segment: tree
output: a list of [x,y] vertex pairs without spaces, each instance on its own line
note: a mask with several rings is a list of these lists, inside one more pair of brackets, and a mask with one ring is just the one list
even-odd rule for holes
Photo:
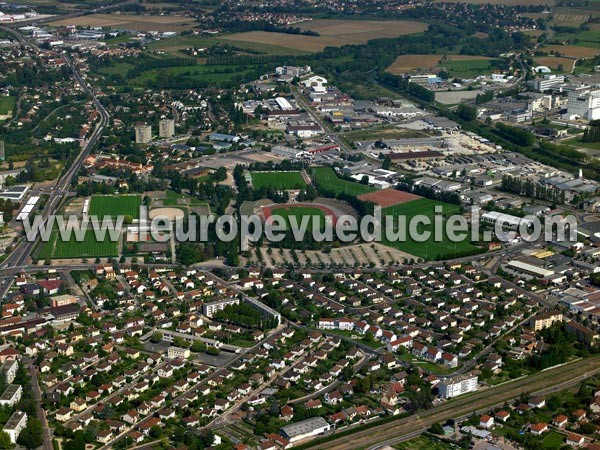
[[438,423],[435,423],[431,426],[430,431],[433,433],[439,435],[443,435],[444,433],[444,431],[442,425]]
[[36,418],[29,418],[26,428],[22,431],[18,437],[17,442],[28,449],[34,449],[40,446],[43,442],[43,431],[41,422]]
[[199,340],[193,342],[190,349],[191,349],[191,351],[196,353],[206,351],[206,344],[203,342]]
[[154,439],[160,439],[163,435],[163,431],[161,427],[157,425],[154,426],[150,428],[149,435]]
[[150,340],[152,343],[156,343],[160,342],[163,338],[163,334],[159,332],[155,332],[151,337]]
[[9,449],[13,447],[13,445],[10,439],[10,436],[4,431],[0,431],[0,449]]
[[389,170],[391,166],[391,158],[390,160],[389,156],[386,156],[383,161],[382,165],[382,169],[387,170]]
[[465,104],[460,104],[457,109],[457,114],[463,119],[467,121],[472,121],[476,119],[477,117],[477,109],[471,106],[469,106]]

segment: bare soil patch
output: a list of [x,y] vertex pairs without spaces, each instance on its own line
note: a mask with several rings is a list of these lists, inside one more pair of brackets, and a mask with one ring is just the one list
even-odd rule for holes
[[364,194],[358,197],[360,200],[367,201],[377,204],[383,208],[401,204],[421,198],[419,195],[414,194],[393,189],[387,189],[378,191],[370,193]]

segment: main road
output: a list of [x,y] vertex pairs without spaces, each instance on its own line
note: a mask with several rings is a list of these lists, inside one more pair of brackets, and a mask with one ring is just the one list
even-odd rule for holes
[[[92,99],[93,104],[99,114],[100,119],[89,139],[72,163],[55,183],[48,196],[47,200],[41,213],[44,223],[59,210],[64,197],[68,192],[72,181],[79,171],[83,163],[96,144],[109,120],[109,115],[107,111],[97,98],[93,90],[85,81],[71,59],[65,56],[66,61],[72,73],[73,78],[81,88],[83,92],[87,93]],[[16,246],[10,255],[4,261],[0,268],[8,268],[24,266],[32,251],[36,241],[30,240],[25,236]],[[35,44],[31,44],[17,31],[4,27],[0,28],[13,34],[22,45],[36,48]],[[10,279],[5,279],[0,285],[0,298],[5,296],[12,282]]]
[[522,393],[527,392],[531,394],[545,395],[569,388],[600,372],[600,356],[594,356],[539,372],[526,378],[513,381],[450,400],[439,406],[409,417],[400,419],[336,438],[323,444],[316,443],[308,448],[335,450],[345,450],[371,448],[375,449],[405,440],[421,433],[435,423],[439,423],[451,418],[459,418],[467,416],[475,412],[481,412],[496,407],[500,407],[506,402],[519,397]]

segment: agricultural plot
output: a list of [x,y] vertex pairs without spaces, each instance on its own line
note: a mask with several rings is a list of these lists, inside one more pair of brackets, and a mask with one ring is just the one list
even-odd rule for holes
[[114,257],[118,256],[118,243],[110,240],[107,234],[104,240],[98,241],[93,231],[87,231],[82,241],[76,241],[74,234],[69,241],[62,241],[57,231],[53,232],[51,240],[45,246],[39,256],[47,258],[51,254],[53,259],[93,258],[100,257]]
[[127,29],[139,31],[160,31],[158,32],[171,31],[179,32],[192,29],[196,25],[194,19],[188,17],[166,16],[150,16],[126,14],[92,14],[66,19],[58,20],[49,24],[55,26],[68,26],[72,25],[86,27],[98,27]]
[[139,218],[139,208],[141,204],[141,196],[137,195],[125,195],[121,196],[93,196],[90,203],[89,215],[101,218],[108,216],[114,218],[121,215],[124,216],[131,216],[134,220]]
[[313,178],[316,185],[328,191],[338,194],[343,193],[356,196],[374,191],[375,189],[366,185],[359,183],[345,180],[338,177],[332,168],[328,167],[317,167],[312,170]]
[[265,187],[283,190],[298,189],[302,189],[306,187],[306,183],[299,172],[284,172],[279,171],[275,172],[251,172],[253,186],[257,189],[260,189]]
[[[383,243],[399,250],[427,260],[439,259],[454,255],[462,254],[475,251],[476,247],[469,242],[468,238],[461,242],[452,242],[445,232],[446,219],[449,215],[458,214],[460,210],[460,206],[423,198],[398,205],[384,208],[382,212],[383,217],[389,215],[394,217],[394,225],[391,230],[397,232],[399,224],[405,229],[405,235],[394,241],[387,240],[384,235]],[[418,215],[426,216],[431,221],[429,225],[420,224],[417,228],[417,233],[431,232],[430,238],[423,242],[416,241],[409,234],[409,225],[412,219]],[[441,239],[436,241],[434,231],[435,206],[441,206],[443,214]],[[405,217],[405,223],[398,222],[398,217]]]
[[427,54],[425,55],[399,55],[396,59],[387,69],[388,73],[401,74],[420,69],[427,71],[434,71],[434,69],[444,67],[457,72],[467,72],[489,70],[491,59],[483,56],[467,55],[447,55],[445,60],[444,55],[434,54]]
[[426,23],[415,21],[376,21],[362,20],[358,21],[350,20],[316,20],[298,25],[301,29],[319,32],[320,36],[301,36],[289,34],[258,31],[236,33],[222,38],[226,39],[268,45],[273,45],[306,52],[315,52],[320,51],[327,47],[339,47],[344,45],[363,44],[373,39],[389,37],[394,37],[422,32],[428,28]]
[[553,52],[557,53],[562,56],[573,58],[591,58],[598,54],[599,52],[596,48],[585,47],[574,45],[549,45],[541,48],[540,50],[546,52]]
[[575,60],[570,58],[562,57],[557,57],[549,56],[547,57],[538,57],[534,58],[535,64],[548,67],[554,70],[566,72],[570,72],[573,66]]

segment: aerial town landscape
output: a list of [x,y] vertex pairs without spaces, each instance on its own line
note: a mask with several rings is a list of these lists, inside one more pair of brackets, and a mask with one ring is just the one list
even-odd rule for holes
[[387,450],[600,448],[600,0],[236,0],[36,0],[0,2],[0,449],[86,450],[101,449],[358,449]]

